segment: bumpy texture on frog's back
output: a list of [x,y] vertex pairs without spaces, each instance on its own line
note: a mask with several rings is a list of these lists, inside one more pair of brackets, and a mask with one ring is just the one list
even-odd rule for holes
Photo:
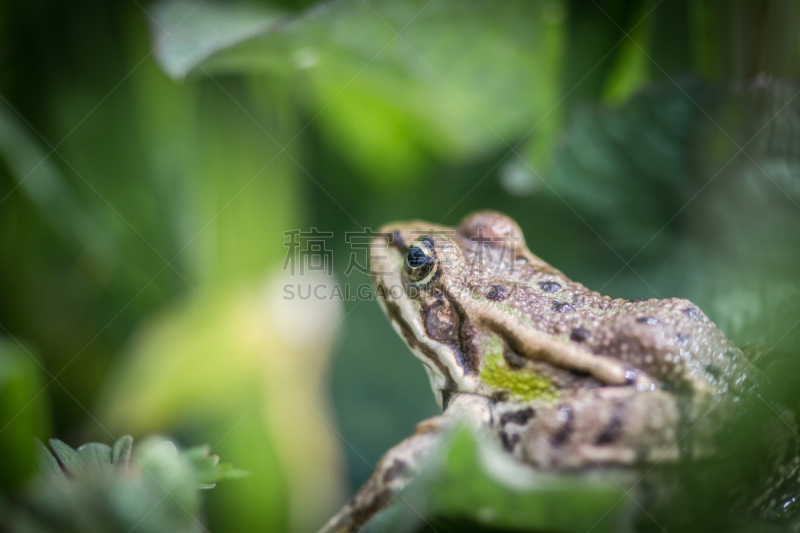
[[497,246],[477,245],[471,237],[460,232],[452,239],[461,249],[468,268],[448,281],[501,313],[513,314],[542,333],[595,354],[614,357],[676,389],[691,389],[712,394],[738,393],[746,380],[749,366],[740,350],[690,301],[676,298],[626,301],[603,296],[573,281],[531,253],[522,242],[512,250]]

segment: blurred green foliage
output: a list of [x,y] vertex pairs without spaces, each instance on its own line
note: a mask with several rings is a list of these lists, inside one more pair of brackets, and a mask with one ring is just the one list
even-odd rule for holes
[[364,532],[393,531],[417,531],[421,527],[465,530],[485,528],[491,530],[584,532],[588,530],[624,532],[633,531],[633,501],[627,497],[626,490],[633,490],[631,477],[620,472],[558,475],[540,473],[528,468],[520,470],[519,465],[494,443],[487,442],[485,436],[473,435],[468,428],[459,428],[446,437],[446,450],[438,451],[409,488],[394,498],[394,505],[363,527]]
[[214,488],[218,480],[244,477],[248,473],[234,469],[230,464],[220,464],[218,455],[209,455],[209,445],[180,451],[172,442],[160,437],[149,437],[134,447],[131,436],[123,436],[111,447],[101,443],[87,443],[75,450],[58,439],[50,439],[53,454],[37,441],[39,475],[24,498],[22,507],[10,515],[11,531],[22,533],[66,532],[95,533],[132,531],[138,528],[155,532],[190,532],[205,531],[200,514],[201,505],[198,490]]
[[0,449],[14,467],[0,473],[2,493],[11,501],[34,466],[29,437],[55,434],[70,444],[120,434],[169,433],[184,445],[203,441],[254,476],[217,489],[208,501],[208,525],[214,531],[313,530],[365,479],[380,454],[437,411],[424,373],[372,301],[282,301],[285,230],[316,228],[331,232],[336,280],[356,285],[369,281],[360,273],[344,276],[351,254],[343,233],[409,217],[451,224],[473,209],[498,209],[518,220],[534,253],[594,289],[621,297],[683,296],[696,301],[738,344],[751,346],[778,384],[779,399],[795,406],[800,325],[800,192],[798,7],[790,1],[554,0],[490,2],[342,0],[335,2],[102,1],[11,1],[0,5],[0,325]]
[[9,341],[3,340],[0,344],[0,429],[3,433],[3,437],[0,441],[0,456],[13,459],[6,462],[0,473],[0,479],[3,487],[16,487],[23,483],[34,467],[34,449],[31,445],[32,437],[42,438],[49,430],[51,421],[45,397],[41,393],[44,387],[38,361],[32,357],[24,346],[18,346]]

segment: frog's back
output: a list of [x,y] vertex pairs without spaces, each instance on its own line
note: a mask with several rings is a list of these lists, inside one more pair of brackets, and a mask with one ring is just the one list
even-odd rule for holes
[[[625,300],[599,294],[572,280],[528,250],[516,224],[498,213],[483,212],[467,218],[456,230],[454,240],[460,246],[469,269],[462,274],[462,281],[473,295],[501,313],[517,316],[543,334],[596,355],[606,356],[622,361],[637,371],[645,372],[665,387],[675,389],[689,389],[708,394],[740,393],[742,377],[756,374],[742,353],[697,306],[687,300],[678,298]],[[487,232],[486,227],[500,229],[504,238],[495,240],[497,231]],[[509,234],[520,236],[513,246],[508,245]],[[475,238],[479,233],[483,240]]]

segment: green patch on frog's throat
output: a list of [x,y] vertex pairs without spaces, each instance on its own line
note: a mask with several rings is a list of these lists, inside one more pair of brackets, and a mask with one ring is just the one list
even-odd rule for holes
[[558,397],[557,391],[553,387],[551,379],[540,375],[528,369],[514,369],[509,366],[503,355],[503,346],[495,336],[491,341],[487,342],[485,349],[486,356],[483,367],[479,375],[480,380],[487,385],[497,389],[506,391],[515,399],[526,401],[538,400],[553,401]]

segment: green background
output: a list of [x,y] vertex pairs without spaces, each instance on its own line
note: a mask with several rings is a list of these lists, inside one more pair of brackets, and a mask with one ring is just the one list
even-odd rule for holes
[[4,463],[0,483],[6,501],[14,502],[34,466],[30,436],[58,437],[74,446],[90,440],[110,443],[122,434],[166,433],[185,446],[207,442],[225,459],[254,475],[221,485],[206,497],[206,524],[218,531],[308,530],[317,527],[367,476],[383,451],[412,432],[415,423],[438,412],[423,371],[372,301],[281,301],[286,231],[329,230],[334,276],[311,279],[357,286],[369,281],[362,273],[345,274],[352,252],[344,234],[412,217],[449,225],[476,209],[497,209],[517,219],[533,252],[592,289],[621,298],[683,296],[694,300],[738,345],[756,347],[790,368],[800,349],[798,262],[800,236],[800,101],[798,93],[800,8],[790,1],[467,1],[216,2],[56,1],[6,1],[0,8],[0,445]]

